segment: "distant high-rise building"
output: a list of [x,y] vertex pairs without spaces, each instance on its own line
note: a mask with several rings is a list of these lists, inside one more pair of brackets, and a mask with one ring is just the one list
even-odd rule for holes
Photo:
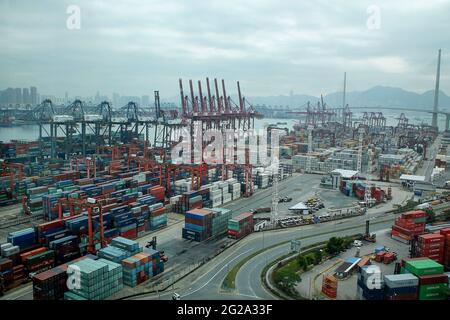
[[120,100],[120,95],[117,93],[113,93],[113,99],[112,104],[113,102],[113,107],[118,107]]
[[[130,102],[134,102],[138,104],[139,105],[141,105],[141,98],[137,96],[121,96],[119,100],[119,108],[124,106],[128,104]],[[117,109],[117,106],[116,107]]]
[[22,100],[24,104],[30,104],[31,102],[30,96],[30,92],[28,88],[23,88],[22,91]]
[[101,100],[100,96],[99,91],[97,91],[94,101],[96,103],[100,103],[101,101],[99,100]]
[[66,90],[65,95],[64,103],[66,104],[70,103],[69,102],[68,92]]
[[149,95],[143,95],[141,99],[142,107],[148,107],[150,104],[150,99]]
[[15,92],[16,91],[12,88],[7,88],[5,91],[5,104],[14,104],[16,99]]
[[30,94],[31,102],[32,106],[34,106],[38,104],[38,99],[37,88],[35,87],[30,87]]
[[20,104],[22,103],[22,89],[20,88],[16,88],[14,89],[15,95],[15,102],[13,103]]

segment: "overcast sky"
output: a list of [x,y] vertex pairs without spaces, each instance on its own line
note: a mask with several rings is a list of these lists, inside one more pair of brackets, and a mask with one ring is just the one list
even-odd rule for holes
[[[259,96],[295,93],[318,95],[341,90],[344,70],[348,75],[348,90],[364,90],[376,85],[394,86],[418,92],[433,89],[438,48],[442,48],[441,90],[450,93],[450,0],[387,0],[383,1],[347,0],[314,1],[298,0],[228,0],[212,1],[186,0],[182,1],[166,0],[76,0],[68,1],[54,0],[0,0],[0,88],[36,85],[40,93],[63,96],[66,89],[70,95],[95,95],[96,90],[109,95],[116,92],[126,95],[152,94],[153,90],[160,90],[161,97],[177,96],[179,79],[225,78],[230,95],[235,93],[234,82],[240,80],[243,93],[248,96]],[[78,5],[81,11],[80,29],[67,29],[67,6]],[[367,20],[374,17],[370,5],[376,5],[380,10],[379,29],[368,28]]]

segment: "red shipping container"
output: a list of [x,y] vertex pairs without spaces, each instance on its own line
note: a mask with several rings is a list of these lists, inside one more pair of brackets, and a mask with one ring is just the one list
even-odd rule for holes
[[442,256],[436,255],[438,256],[431,255],[426,258],[428,258],[437,262],[440,264],[444,264],[444,260]]
[[420,243],[419,241],[418,246],[419,247],[425,249],[438,249],[443,248],[445,247],[445,243],[441,242],[427,243]]
[[436,255],[444,256],[444,248],[432,249],[423,249],[419,248],[418,253],[423,256]]
[[445,236],[450,235],[450,228],[443,228],[445,229],[441,229],[439,232],[440,234]]
[[439,234],[424,234],[426,235],[421,235],[418,239],[419,242],[426,243],[434,243],[438,242],[439,243],[443,243],[445,239],[443,235]]
[[125,232],[122,232],[120,235],[125,238],[133,240],[137,238],[137,233],[135,228],[134,228],[130,230]]
[[383,258],[386,253],[385,251],[380,251],[382,252],[378,252],[375,257],[375,261],[380,262],[384,261],[383,260]]
[[424,211],[420,210],[415,210],[417,211],[413,211],[407,212],[402,214],[402,218],[417,218],[426,217],[427,215],[428,214]]
[[156,217],[161,215],[165,213],[166,213],[166,209],[167,208],[163,207],[152,211],[150,214],[151,217]]
[[185,218],[185,223],[188,223],[200,226],[204,226],[205,225],[205,221],[203,220],[194,219],[186,217]]
[[386,296],[386,300],[417,300],[417,295],[416,293],[413,293],[409,294],[403,294],[390,296]]
[[408,235],[402,233],[394,230],[393,229],[391,233],[393,237],[398,237],[406,240],[409,241],[413,238],[412,237]]
[[44,232],[48,230],[64,226],[64,222],[60,220],[55,220],[50,222],[49,222],[38,225],[37,230],[38,228],[38,232]]
[[42,253],[46,251],[47,249],[44,247],[42,247],[37,249],[29,251],[25,253],[20,254],[20,256],[22,263],[25,263],[26,259],[31,256],[36,255],[40,253]]
[[419,276],[419,284],[422,285],[434,284],[441,283],[448,283],[448,276],[445,274],[437,274],[433,275]]
[[407,227],[425,227],[426,223],[424,222],[419,222],[415,223],[414,221],[406,219],[398,218],[395,222],[396,225],[399,225]]
[[238,232],[234,230],[228,230],[228,235],[233,236],[239,235],[238,234]]

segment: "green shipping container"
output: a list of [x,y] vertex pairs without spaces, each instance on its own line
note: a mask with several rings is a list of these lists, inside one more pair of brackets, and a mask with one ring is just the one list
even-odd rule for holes
[[442,300],[446,299],[447,284],[445,283],[441,283],[437,284],[423,285],[419,287],[419,300]]
[[401,267],[400,272],[402,274],[412,273],[410,271],[403,267]]
[[27,263],[27,265],[31,266],[32,265],[49,259],[54,258],[54,252],[53,250],[50,250],[28,257],[26,261]]
[[425,259],[423,260],[419,260],[407,261],[405,265],[405,268],[413,274],[417,276],[430,275],[444,273],[444,266],[430,259]]

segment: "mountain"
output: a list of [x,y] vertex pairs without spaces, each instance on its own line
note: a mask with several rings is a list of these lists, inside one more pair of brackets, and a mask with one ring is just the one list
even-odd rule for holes
[[[415,108],[420,109],[426,108],[431,110],[434,102],[434,90],[430,90],[420,94],[415,92],[408,91],[401,88],[382,86],[376,86],[365,91],[359,91],[347,92],[346,97],[346,102],[350,106],[356,106],[372,108],[380,106],[391,107]],[[254,105],[281,106],[289,106],[294,109],[302,106],[309,101],[314,105],[321,98],[307,95],[294,95],[290,96],[282,95],[279,96],[255,97],[249,97],[248,100]],[[324,101],[328,106],[338,107],[342,106],[342,92],[334,92],[324,96]],[[443,109],[450,109],[450,97],[440,90],[439,99],[439,107]]]

